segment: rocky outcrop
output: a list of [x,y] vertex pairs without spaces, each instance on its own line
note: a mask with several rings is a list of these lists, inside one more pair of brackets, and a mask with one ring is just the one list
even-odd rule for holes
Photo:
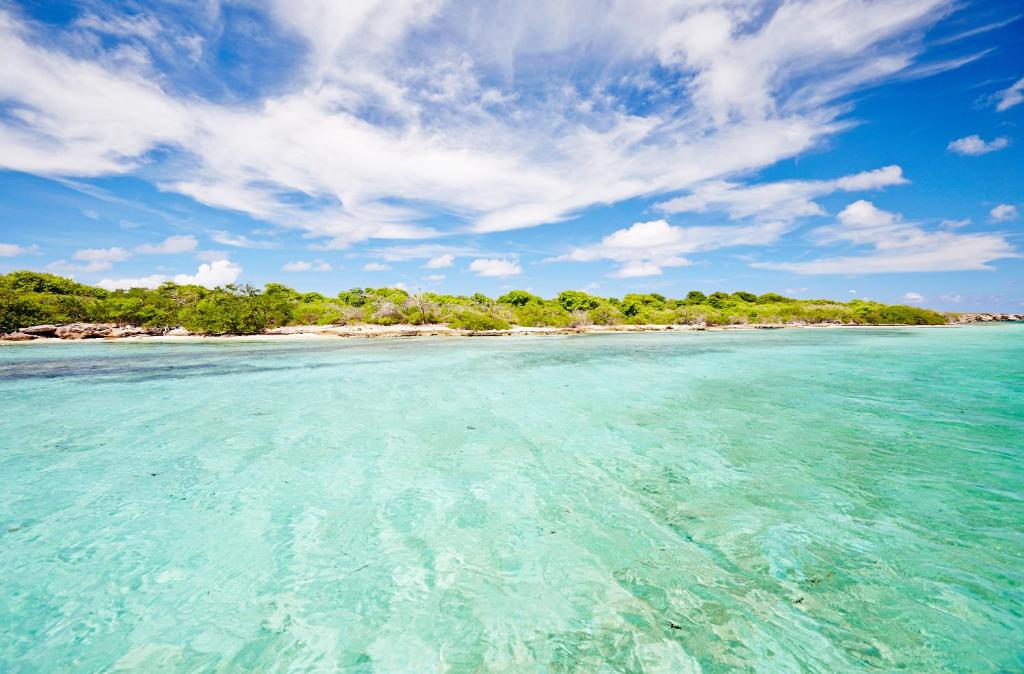
[[978,312],[980,313],[964,313],[952,314],[950,322],[958,324],[996,322],[1003,322],[1024,321],[1024,314]]
[[55,325],[45,324],[21,328],[19,332],[25,334],[37,337],[55,337],[59,326]]
[[56,331],[56,337],[61,339],[74,340],[102,338],[110,336],[112,332],[119,327],[115,324],[72,323],[70,324],[59,326]]
[[[95,339],[104,338],[120,338],[147,335],[156,336],[167,334],[180,334],[180,328],[170,333],[164,328],[149,328],[121,325],[110,323],[72,323],[63,325],[40,325],[25,327],[15,332],[0,336],[3,341],[25,341],[41,338],[57,338],[67,340]],[[183,334],[189,334],[186,330]]]
[[34,335],[21,332],[13,332],[6,334],[0,335],[0,340],[17,342],[24,341],[30,341],[38,338]]

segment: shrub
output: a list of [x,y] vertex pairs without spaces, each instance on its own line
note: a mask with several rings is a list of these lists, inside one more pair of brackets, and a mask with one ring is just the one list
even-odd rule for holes
[[714,292],[706,298],[704,303],[717,309],[722,309],[729,305],[731,296],[723,292]]
[[575,328],[588,326],[594,324],[588,312],[582,310],[578,310],[571,312],[569,326]]
[[693,290],[688,292],[686,298],[682,300],[681,304],[686,305],[695,305],[703,303],[706,299],[706,295],[702,291]]
[[752,293],[744,291],[737,291],[732,293],[732,297],[741,301],[749,303],[756,303],[758,300],[758,296]]
[[370,322],[382,325],[392,325],[401,322],[403,315],[398,305],[393,301],[384,297],[377,297],[373,305],[372,313],[370,316]]
[[522,307],[531,304],[543,304],[543,299],[524,290],[513,290],[497,298],[496,302],[516,307]]
[[261,300],[256,290],[244,285],[241,289],[230,287],[219,288],[198,301],[182,310],[180,317],[183,326],[193,332],[204,334],[256,334],[264,331],[268,326],[267,312],[260,306]]
[[564,327],[569,325],[571,320],[569,312],[565,311],[561,306],[551,303],[531,303],[515,308],[512,319],[517,325],[533,327],[542,327],[546,326],[557,327]]
[[582,291],[572,290],[567,290],[560,293],[556,299],[559,304],[565,311],[570,312],[580,310],[587,311],[596,308],[600,303],[600,299]]
[[459,312],[449,320],[449,327],[474,331],[503,330],[510,329],[510,324],[505,320],[482,312],[469,310],[464,310]]
[[669,325],[676,324],[678,315],[675,310],[667,309],[655,310],[647,314],[646,318],[646,322],[657,325]]
[[776,293],[768,292],[757,297],[756,301],[760,304],[766,304],[790,302],[790,299]]
[[660,310],[665,308],[666,298],[659,294],[651,293],[649,294],[628,294],[623,298],[621,308],[622,314],[629,318],[638,319],[650,311]]
[[439,308],[437,304],[429,299],[424,294],[417,294],[409,297],[403,305],[406,320],[410,323],[417,325],[436,323],[440,320]]
[[603,325],[614,325],[622,322],[622,314],[620,310],[610,303],[603,302],[596,307],[588,312],[591,320],[594,324]]

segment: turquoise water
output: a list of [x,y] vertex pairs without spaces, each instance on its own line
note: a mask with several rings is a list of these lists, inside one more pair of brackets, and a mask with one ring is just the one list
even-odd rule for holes
[[1022,671],[1024,662],[1024,325],[946,329],[812,330],[526,338],[280,341],[188,344],[120,343],[29,344],[0,347],[0,672],[293,672],[701,672]]

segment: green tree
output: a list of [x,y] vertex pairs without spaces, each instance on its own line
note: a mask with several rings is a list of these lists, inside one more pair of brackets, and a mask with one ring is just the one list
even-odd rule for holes
[[692,290],[688,292],[686,297],[682,300],[682,304],[688,306],[702,304],[706,300],[706,296],[702,291]]
[[722,309],[729,305],[731,297],[727,293],[721,292],[714,292],[706,298],[704,303],[717,309]]
[[600,299],[582,291],[574,290],[566,290],[557,295],[557,301],[565,311],[570,312],[581,310],[588,311],[597,307],[600,303]]
[[516,307],[522,307],[528,304],[543,304],[543,299],[524,290],[513,290],[497,298],[496,302]]

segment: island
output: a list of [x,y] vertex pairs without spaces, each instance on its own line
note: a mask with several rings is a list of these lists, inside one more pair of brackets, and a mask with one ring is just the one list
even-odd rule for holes
[[17,271],[0,276],[0,340],[7,342],[185,336],[320,335],[376,337],[431,335],[508,335],[601,332],[845,326],[933,326],[981,322],[1024,320],[1023,315],[991,313],[942,313],[921,307],[884,304],[867,300],[797,299],[770,292],[758,295],[746,291],[704,293],[695,289],[682,298],[672,298],[656,293],[628,294],[621,298],[604,297],[569,289],[548,300],[525,290],[512,290],[494,299],[480,293],[467,296],[422,292],[412,293],[397,287],[353,288],[331,296],[315,292],[299,292],[276,282],[257,288],[246,284],[212,288],[166,283],[152,289],[107,290],[48,273]]

